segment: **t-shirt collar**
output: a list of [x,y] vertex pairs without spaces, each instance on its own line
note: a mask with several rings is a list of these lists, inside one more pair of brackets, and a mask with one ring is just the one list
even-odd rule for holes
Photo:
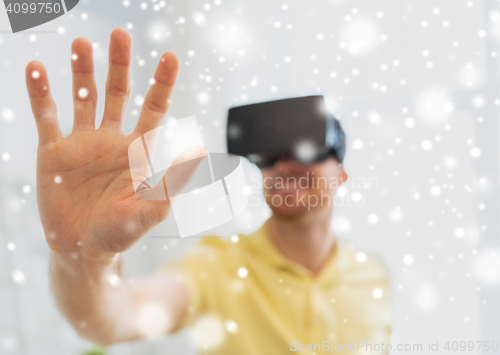
[[346,242],[335,234],[335,246],[333,251],[325,264],[321,270],[317,275],[313,275],[310,270],[294,261],[289,259],[282,253],[271,239],[269,233],[269,223],[267,220],[259,230],[254,233],[251,238],[258,248],[259,255],[268,262],[277,267],[288,270],[297,276],[309,282],[327,283],[336,282],[339,278],[340,272],[349,267],[348,246]]

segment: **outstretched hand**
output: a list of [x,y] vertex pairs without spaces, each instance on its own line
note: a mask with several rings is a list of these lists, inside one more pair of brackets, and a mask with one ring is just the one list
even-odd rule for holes
[[[135,192],[129,167],[128,150],[130,144],[137,138],[160,125],[169,107],[179,67],[179,60],[175,53],[167,52],[162,56],[154,76],[155,81],[145,98],[139,120],[133,133],[127,136],[123,132],[123,121],[131,90],[131,56],[132,38],[125,29],[115,29],[111,35],[109,54],[109,71],[106,84],[104,113],[100,127],[95,129],[97,93],[94,77],[94,68],[91,42],[81,37],[72,43],[72,59],[74,120],[72,134],[63,138],[59,127],[55,104],[51,96],[46,70],[40,62],[30,62],[26,70],[27,86],[39,136],[37,164],[37,200],[42,223],[49,246],[54,252],[80,252],[90,257],[98,257],[127,250],[149,230],[166,218],[170,205],[168,197],[164,200],[148,200],[138,197]],[[181,162],[205,156],[203,147],[196,147],[177,158]],[[176,180],[188,182],[197,164],[180,171],[184,176],[176,176]],[[145,184],[145,188],[154,191],[155,187]]]

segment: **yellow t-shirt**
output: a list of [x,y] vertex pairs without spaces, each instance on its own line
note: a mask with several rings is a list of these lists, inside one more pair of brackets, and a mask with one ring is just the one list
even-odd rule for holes
[[304,267],[286,258],[268,237],[266,222],[259,230],[251,235],[238,235],[238,241],[207,236],[186,256],[179,260],[168,262],[162,270],[179,273],[186,283],[189,300],[188,310],[181,323],[174,332],[185,326],[191,326],[202,354],[240,355],[273,354],[309,354],[339,351],[344,354],[383,354],[388,352],[376,349],[375,345],[383,342],[385,347],[390,341],[391,325],[391,307],[389,274],[383,263],[377,256],[359,252],[343,239],[337,238],[335,251],[319,274],[314,276]]

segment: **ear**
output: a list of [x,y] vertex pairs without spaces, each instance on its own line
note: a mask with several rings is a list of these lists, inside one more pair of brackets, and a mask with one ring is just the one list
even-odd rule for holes
[[338,175],[340,182],[339,186],[341,185],[347,181],[348,177],[347,173],[345,171],[342,163],[338,163],[339,175]]

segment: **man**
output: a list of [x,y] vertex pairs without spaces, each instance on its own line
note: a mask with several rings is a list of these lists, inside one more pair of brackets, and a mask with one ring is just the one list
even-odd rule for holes
[[[104,114],[100,128],[95,129],[97,91],[95,86],[91,43],[82,37],[74,41],[72,47],[74,122],[72,134],[63,138],[60,131],[45,69],[39,62],[31,62],[27,68],[27,86],[39,135],[37,170],[37,197],[41,219],[48,244],[52,251],[50,274],[55,297],[62,312],[81,337],[105,345],[173,332],[191,324],[202,333],[198,340],[200,351],[221,354],[278,354],[302,351],[310,352],[343,350],[347,353],[362,353],[370,350],[352,347],[361,342],[375,344],[388,343],[390,334],[390,297],[387,271],[377,257],[358,252],[330,231],[336,185],[320,184],[301,186],[291,184],[289,178],[313,177],[344,182],[348,177],[334,155],[312,164],[303,164],[289,158],[280,159],[262,170],[266,199],[272,210],[272,217],[253,235],[224,240],[214,237],[206,238],[184,258],[167,264],[160,274],[131,282],[121,271],[120,253],[129,249],[153,227],[165,219],[170,207],[170,200],[140,198],[134,189],[128,158],[128,147],[137,138],[160,125],[168,109],[179,66],[178,57],[170,51],[163,55],[154,76],[155,81],[146,97],[137,126],[131,136],[122,133],[123,118],[130,93],[131,36],[124,29],[116,29],[111,36]],[[167,169],[164,181],[178,181],[178,190],[193,174],[196,164],[186,164],[184,169]],[[177,163],[198,161],[206,155],[201,147],[193,147],[177,158]],[[295,202],[287,196],[314,196],[322,202],[311,206]],[[159,188],[145,184],[140,191],[143,197]],[[277,195],[290,203],[272,204]],[[278,187],[278,180],[288,183]]]

